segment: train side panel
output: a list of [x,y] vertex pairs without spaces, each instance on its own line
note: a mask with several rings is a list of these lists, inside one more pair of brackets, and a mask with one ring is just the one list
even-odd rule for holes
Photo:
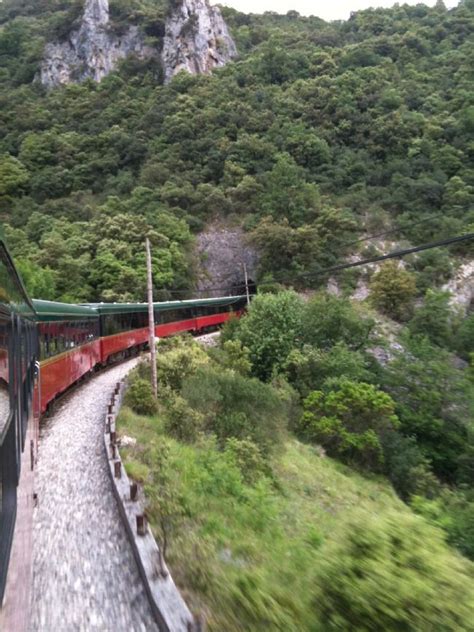
[[40,390],[41,404],[41,412],[45,411],[49,403],[58,395],[63,392],[87,373],[93,370],[95,366],[99,363],[101,358],[100,349],[100,341],[96,340],[47,359],[41,362],[41,381],[39,386]]
[[100,341],[101,347],[100,354],[101,362],[105,364],[111,356],[134,347],[148,342],[149,331],[147,327],[102,337]]

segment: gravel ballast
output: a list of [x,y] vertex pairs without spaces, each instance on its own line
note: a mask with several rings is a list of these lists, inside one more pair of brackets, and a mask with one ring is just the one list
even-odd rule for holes
[[152,632],[158,629],[154,619],[112,491],[103,444],[104,417],[108,400],[116,382],[122,379],[137,362],[133,359],[107,370],[76,390],[59,404],[55,413],[42,427],[36,484],[38,503],[34,518],[34,536],[33,585],[30,632],[69,632],[76,631]]

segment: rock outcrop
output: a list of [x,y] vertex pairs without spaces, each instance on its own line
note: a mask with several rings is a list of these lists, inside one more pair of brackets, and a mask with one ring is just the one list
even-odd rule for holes
[[459,312],[463,315],[467,314],[470,310],[474,302],[474,262],[470,261],[461,265],[452,279],[441,288],[451,293],[451,297],[450,302],[452,306],[457,308]]
[[237,49],[228,31],[227,27],[219,9],[209,5],[208,0],[174,0],[174,5],[165,25],[165,36],[163,45],[162,58],[165,82],[169,81],[179,71],[184,70],[192,74],[205,74],[211,72],[214,68],[223,66],[231,59],[237,55]]
[[249,286],[253,286],[256,275],[256,270],[258,262],[258,256],[256,250],[246,241],[244,232],[239,227],[230,227],[214,224],[197,236],[197,252],[200,263],[198,273],[198,290],[208,291],[211,296],[224,295],[230,293],[225,289],[234,287],[236,291],[245,292],[244,272],[244,263],[248,274]]
[[[86,0],[83,16],[79,27],[71,31],[66,40],[47,44],[39,75],[40,82],[49,88],[64,84],[80,82],[88,78],[99,81],[116,68],[119,61],[132,54],[142,59],[159,56],[159,50],[146,45],[138,26],[132,25],[119,35],[112,30],[110,23],[108,0]],[[192,74],[209,73],[213,68],[222,66],[238,53],[218,7],[210,7],[208,0],[172,0],[172,6],[165,24],[165,33],[161,55],[165,81],[169,81],[177,72],[184,70]]]
[[147,57],[155,54],[151,48],[145,46],[143,39],[136,26],[130,26],[126,32],[119,36],[109,29],[109,5],[108,0],[86,0],[85,8],[80,27],[70,33],[67,40],[47,44],[44,57],[40,71],[40,79],[42,84],[48,87],[82,81],[88,78],[99,81],[116,68],[117,62],[132,53],[141,58]]

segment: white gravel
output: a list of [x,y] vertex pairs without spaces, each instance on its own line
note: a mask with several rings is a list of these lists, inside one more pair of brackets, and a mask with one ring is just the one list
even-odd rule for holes
[[116,382],[123,378],[137,362],[133,359],[100,374],[68,396],[44,426],[41,434],[36,486],[39,504],[34,517],[34,561],[30,632],[93,632],[150,632],[158,630],[121,520],[113,494],[103,447],[103,422],[107,402]]

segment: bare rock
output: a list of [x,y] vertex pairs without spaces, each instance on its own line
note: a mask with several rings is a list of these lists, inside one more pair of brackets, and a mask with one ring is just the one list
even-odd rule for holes
[[183,70],[193,74],[206,74],[211,72],[214,68],[223,66],[231,59],[237,55],[237,50],[234,42],[229,33],[219,8],[210,6],[208,0],[174,0],[174,5],[165,25],[165,35],[162,54],[165,82],[169,81],[174,75]]
[[98,82],[116,68],[118,61],[133,53],[142,59],[157,54],[149,47],[145,46],[143,39],[136,26],[130,26],[126,32],[120,36],[113,33],[109,28],[109,0],[86,0],[83,17],[79,28],[71,32],[66,41],[46,44],[44,57],[40,70],[40,80],[43,85],[50,87],[77,82],[90,78]]
[[[257,251],[246,241],[243,229],[236,227],[228,227],[215,225],[210,227],[199,235],[197,239],[197,247],[199,258],[201,262],[199,273],[198,290],[209,290],[212,295],[216,296],[228,293],[220,289],[235,287],[237,291],[244,292],[244,273],[243,266],[246,265],[250,286],[255,278],[258,259]],[[210,288],[218,288],[214,290]]]
[[459,309],[461,313],[465,313],[469,311],[471,305],[474,301],[474,261],[469,261],[459,267],[454,277],[446,284],[442,288],[442,289],[451,293],[450,303]]

